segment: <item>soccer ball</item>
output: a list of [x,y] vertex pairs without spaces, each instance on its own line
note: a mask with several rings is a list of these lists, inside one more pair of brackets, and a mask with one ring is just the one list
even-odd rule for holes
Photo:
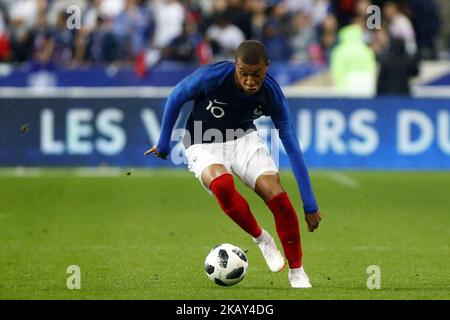
[[209,279],[219,285],[224,286],[231,286],[240,282],[244,277],[247,271],[248,265],[248,261],[246,256],[240,248],[231,244],[221,244],[212,249],[205,260],[205,270]]

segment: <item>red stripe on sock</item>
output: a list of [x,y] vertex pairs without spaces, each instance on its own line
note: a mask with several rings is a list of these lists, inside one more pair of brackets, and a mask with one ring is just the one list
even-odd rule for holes
[[291,269],[296,268],[300,268],[302,265],[302,250],[301,246],[299,224],[297,215],[287,194],[284,192],[267,201],[267,205],[274,215],[277,233],[282,244],[285,255]]
[[231,174],[224,174],[211,181],[210,185],[210,189],[216,197],[220,206],[227,215],[245,231],[254,237],[261,236],[262,230],[255,219],[246,200],[242,196],[236,189],[233,178]]

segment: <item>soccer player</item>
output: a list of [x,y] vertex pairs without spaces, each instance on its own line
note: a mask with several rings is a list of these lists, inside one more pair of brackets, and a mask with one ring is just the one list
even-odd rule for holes
[[166,160],[171,150],[170,143],[172,132],[182,107],[187,101],[195,100],[186,125],[186,133],[183,139],[189,169],[209,193],[214,195],[223,211],[246,232],[252,236],[254,241],[259,247],[271,272],[279,272],[285,267],[285,261],[271,235],[258,224],[247,202],[236,189],[232,173],[239,177],[243,182],[260,196],[274,215],[275,226],[290,268],[288,278],[292,288],[310,288],[311,283],[303,268],[299,226],[297,214],[287,194],[281,184],[277,167],[272,158],[267,147],[260,138],[253,121],[263,115],[270,116],[287,153],[300,190],[306,220],[310,233],[318,228],[321,217],[312,189],[306,165],[291,119],[286,100],[279,86],[273,78],[267,74],[269,62],[264,44],[254,40],[248,40],[241,43],[236,51],[234,62],[221,62],[200,67],[177,85],[167,99],[163,117],[161,132],[157,145],[146,151],[145,155],[152,154]]

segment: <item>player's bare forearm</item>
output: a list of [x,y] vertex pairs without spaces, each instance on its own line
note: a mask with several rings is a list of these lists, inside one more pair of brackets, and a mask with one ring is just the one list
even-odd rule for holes
[[321,218],[320,211],[318,210],[314,213],[306,213],[305,215],[305,219],[307,223],[308,227],[308,229],[310,232],[314,232],[315,229],[317,229],[321,220]]
[[159,153],[156,146],[154,146],[146,151],[145,151],[144,155],[147,156],[151,154],[152,154],[157,157],[162,159],[167,160],[167,155]]

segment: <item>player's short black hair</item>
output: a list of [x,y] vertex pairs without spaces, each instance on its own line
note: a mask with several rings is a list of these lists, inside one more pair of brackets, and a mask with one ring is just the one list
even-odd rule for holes
[[259,41],[255,40],[245,40],[240,44],[235,53],[235,60],[240,59],[244,63],[253,65],[257,64],[262,60],[267,64],[269,63],[266,49],[263,43]]

